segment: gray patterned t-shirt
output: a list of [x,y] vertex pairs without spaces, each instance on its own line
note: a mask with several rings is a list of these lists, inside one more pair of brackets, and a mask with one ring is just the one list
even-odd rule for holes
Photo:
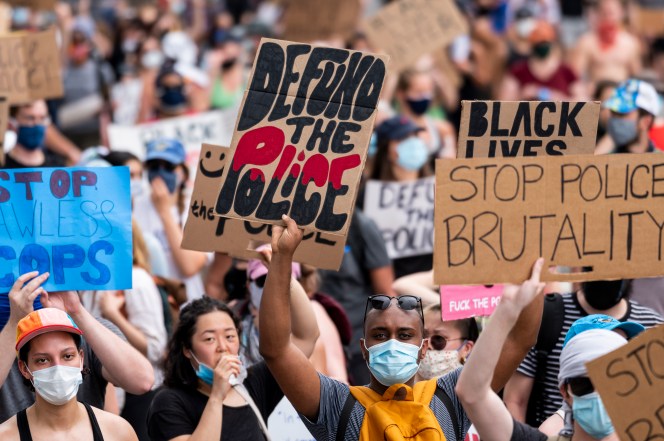
[[[321,385],[319,414],[316,422],[309,421],[304,415],[299,416],[317,441],[335,441],[340,422],[340,416],[346,400],[350,393],[349,386],[319,374]],[[438,379],[438,388],[442,388],[451,399],[456,415],[455,421],[453,421],[444,404],[437,396],[433,397],[430,405],[445,435],[447,441],[457,441],[454,426],[459,427],[463,440],[471,424],[463,408],[454,391],[457,382],[462,369],[460,368]],[[357,401],[351,412],[345,433],[344,440],[351,441],[359,440],[360,430],[365,413],[365,408]]]

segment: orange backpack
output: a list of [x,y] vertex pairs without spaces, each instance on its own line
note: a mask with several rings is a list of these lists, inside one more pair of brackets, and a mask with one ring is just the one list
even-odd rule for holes
[[445,441],[445,436],[435,415],[429,405],[437,389],[437,379],[419,382],[412,388],[404,384],[397,384],[390,386],[382,396],[365,386],[350,386],[351,395],[365,408],[366,413],[360,429],[360,441],[384,440],[389,441]]

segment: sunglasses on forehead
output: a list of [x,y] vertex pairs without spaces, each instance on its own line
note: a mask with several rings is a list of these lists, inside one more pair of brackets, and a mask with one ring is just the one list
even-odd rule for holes
[[372,295],[367,298],[367,302],[365,308],[364,318],[366,322],[366,316],[370,309],[385,310],[391,305],[393,299],[397,299],[396,303],[399,308],[405,311],[418,310],[422,320],[424,322],[421,298],[413,295],[403,295],[395,297],[384,295]]

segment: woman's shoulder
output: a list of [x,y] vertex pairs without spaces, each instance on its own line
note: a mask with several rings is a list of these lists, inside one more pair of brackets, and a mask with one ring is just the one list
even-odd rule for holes
[[17,420],[16,414],[1,424],[0,425],[0,439],[5,440],[20,440],[18,429]]
[[105,440],[114,441],[112,440],[124,441],[137,440],[136,434],[130,424],[126,420],[119,416],[94,407],[91,407],[103,436]]

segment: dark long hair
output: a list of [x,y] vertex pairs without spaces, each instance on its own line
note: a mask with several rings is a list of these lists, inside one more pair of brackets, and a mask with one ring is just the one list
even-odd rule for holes
[[167,356],[164,361],[164,369],[165,375],[164,384],[169,387],[195,387],[197,383],[197,377],[189,359],[184,355],[183,349],[192,349],[192,338],[195,332],[198,318],[202,315],[216,311],[224,312],[230,316],[239,334],[240,330],[240,322],[231,309],[224,302],[205,296],[186,305],[180,312],[178,325],[168,343]]

